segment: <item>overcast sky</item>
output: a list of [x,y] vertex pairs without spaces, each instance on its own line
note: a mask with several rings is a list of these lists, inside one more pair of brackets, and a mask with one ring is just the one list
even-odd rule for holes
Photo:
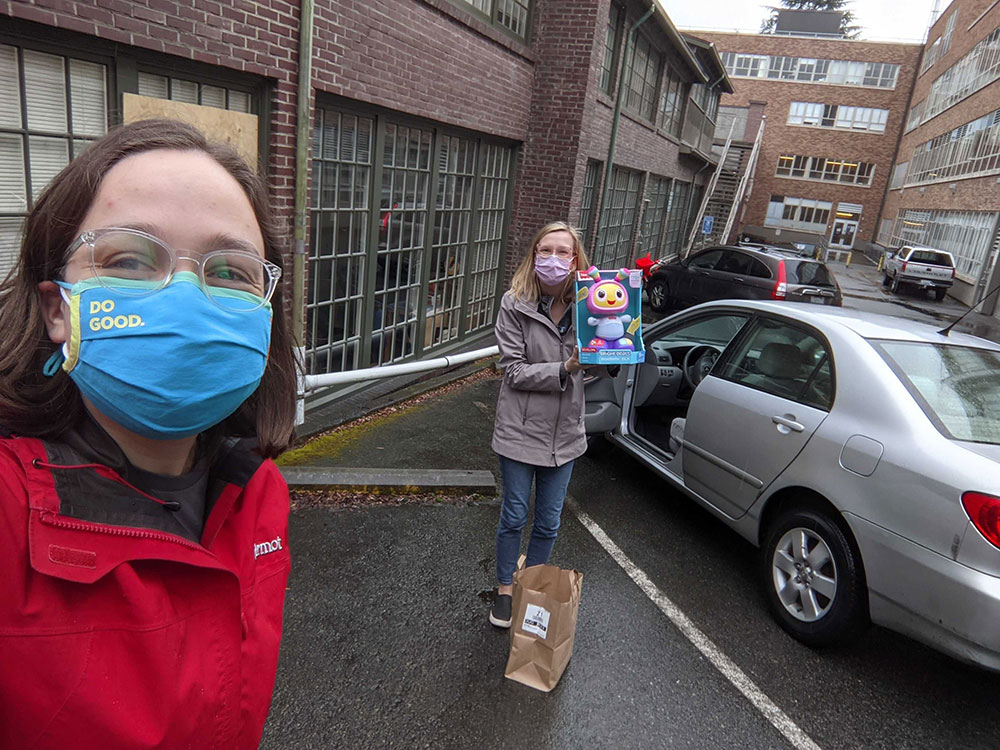
[[[923,42],[935,4],[943,12],[950,0],[854,0],[848,5],[855,17],[855,23],[863,28],[861,38],[874,40],[916,42]],[[674,25],[682,29],[700,29],[704,30],[758,32],[762,21],[768,14],[771,3],[748,0],[658,0],[666,9]]]

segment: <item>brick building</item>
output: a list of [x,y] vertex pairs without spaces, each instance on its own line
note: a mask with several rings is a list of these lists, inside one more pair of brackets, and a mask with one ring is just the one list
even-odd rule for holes
[[737,34],[693,31],[697,36],[715,43],[736,91],[721,100],[722,119],[727,123],[735,119],[745,133],[741,140],[753,141],[761,113],[766,119],[753,187],[740,224],[824,234],[835,254],[874,238],[878,219],[921,50],[919,45],[870,42],[796,35]]
[[[931,28],[917,75],[878,232],[878,241],[886,246],[913,243],[948,249],[956,256],[957,278],[951,293],[969,305],[981,301],[985,293],[1000,283],[997,259],[1000,248],[1000,105],[1000,7],[991,0],[954,0],[940,15]],[[988,314],[997,309],[995,294],[981,308]]]
[[[471,347],[491,335],[499,296],[537,227],[556,218],[580,224],[601,265],[626,264],[647,249],[657,256],[676,252],[687,233],[702,188],[714,164],[710,146],[720,91],[731,91],[718,55],[679,34],[660,7],[630,0],[317,0],[311,15],[296,2],[236,0],[8,0],[0,5],[0,268],[5,273],[16,256],[21,221],[47,182],[74,156],[114,124],[157,114],[193,121],[214,136],[232,141],[264,173],[290,240],[284,282],[293,318],[300,322],[303,357],[311,374],[349,370]],[[309,86],[300,89],[302,43],[311,43]],[[606,170],[616,108],[621,103],[612,170]],[[298,117],[300,90],[306,91],[308,122]]]

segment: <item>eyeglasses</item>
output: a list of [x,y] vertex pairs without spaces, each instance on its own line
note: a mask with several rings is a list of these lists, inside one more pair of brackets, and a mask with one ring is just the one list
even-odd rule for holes
[[570,249],[561,248],[554,252],[549,248],[544,248],[538,247],[536,251],[537,256],[543,258],[548,258],[554,255],[561,259],[567,260],[575,257],[575,252]]
[[[225,309],[249,312],[264,306],[271,299],[281,275],[281,268],[255,253],[240,249],[218,249],[201,256],[182,255],[157,237],[135,229],[113,227],[84,232],[67,250],[68,265],[80,257],[101,286],[113,287],[117,293],[135,296],[151,294],[165,287],[173,276],[178,260],[185,259],[197,263],[200,284],[211,300]],[[133,285],[113,282],[140,282]]]

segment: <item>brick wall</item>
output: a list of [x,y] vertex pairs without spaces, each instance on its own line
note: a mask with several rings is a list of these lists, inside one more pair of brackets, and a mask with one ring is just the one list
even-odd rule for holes
[[446,0],[339,0],[317,4],[314,43],[314,80],[317,91],[324,92],[488,134],[523,142],[528,131],[528,113],[535,56],[525,44]]
[[[857,233],[857,241],[873,239],[884,194],[890,178],[898,138],[904,123],[909,96],[921,49],[920,45],[841,40],[824,40],[758,35],[691,32],[714,43],[719,51],[892,63],[900,64],[896,88],[892,90],[854,86],[844,86],[763,79],[731,78],[736,94],[723,96],[721,105],[746,106],[753,101],[764,102],[765,131],[752,191],[742,223],[763,225],[771,193],[775,194],[829,201],[859,203],[864,207]],[[883,134],[786,125],[790,106],[792,101],[801,101],[889,109],[889,117]],[[871,187],[863,187],[779,177],[775,173],[779,156],[784,154],[865,161],[876,164]],[[832,211],[826,234],[832,227]]]

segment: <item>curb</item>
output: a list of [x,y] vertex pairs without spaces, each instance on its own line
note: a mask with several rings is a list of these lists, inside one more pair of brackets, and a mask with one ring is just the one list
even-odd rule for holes
[[417,494],[428,493],[496,495],[496,483],[492,472],[485,470],[417,469],[352,468],[279,467],[290,489],[313,490],[347,490],[370,494]]

